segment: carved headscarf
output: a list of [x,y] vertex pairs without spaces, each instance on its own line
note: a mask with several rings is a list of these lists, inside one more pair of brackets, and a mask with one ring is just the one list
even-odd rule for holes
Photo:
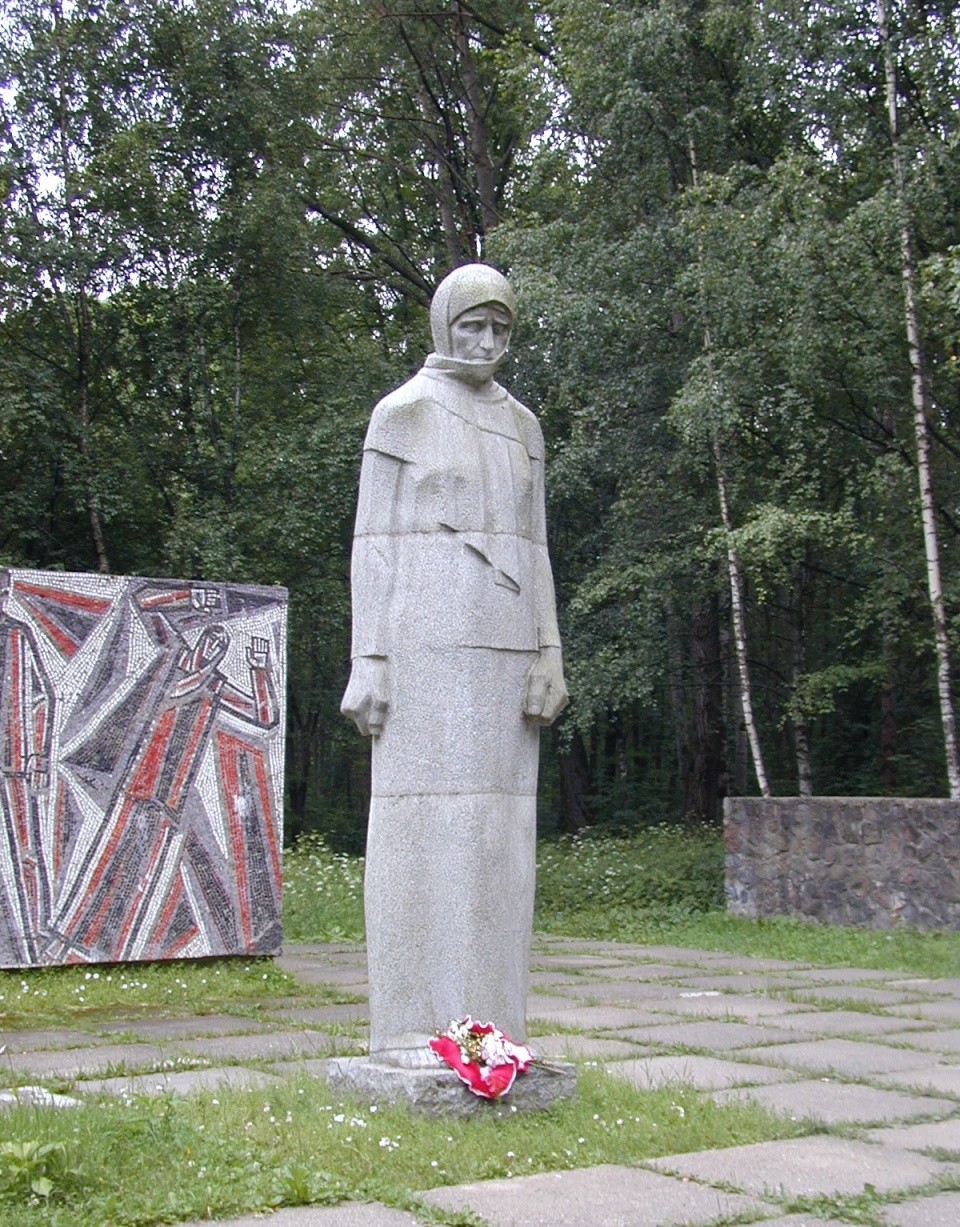
[[453,356],[450,327],[456,318],[468,310],[493,303],[505,309],[513,320],[516,314],[516,298],[508,280],[497,270],[487,264],[473,263],[458,267],[441,282],[431,302],[430,317],[432,334],[436,353],[445,357]]

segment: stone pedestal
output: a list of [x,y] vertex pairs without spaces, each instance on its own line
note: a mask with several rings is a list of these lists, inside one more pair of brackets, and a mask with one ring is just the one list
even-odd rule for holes
[[561,1100],[572,1097],[576,1089],[576,1067],[570,1063],[535,1062],[525,1074],[518,1075],[509,1093],[497,1100],[485,1100],[473,1094],[451,1069],[438,1064],[435,1068],[402,1068],[377,1063],[367,1058],[333,1058],[327,1064],[327,1077],[330,1087],[378,1103],[400,1104],[424,1115],[437,1117],[449,1115],[463,1117],[487,1114],[501,1115],[542,1110]]

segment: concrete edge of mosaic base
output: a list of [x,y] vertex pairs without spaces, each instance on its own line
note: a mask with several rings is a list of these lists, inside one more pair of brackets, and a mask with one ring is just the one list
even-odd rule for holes
[[358,1095],[380,1103],[403,1104],[426,1116],[477,1116],[486,1113],[505,1115],[515,1112],[540,1111],[575,1094],[577,1079],[576,1067],[573,1063],[537,1062],[523,1075],[519,1075],[508,1094],[495,1101],[486,1100],[472,1094],[451,1069],[407,1069],[375,1063],[368,1058],[331,1058],[326,1064],[326,1077],[331,1088]]

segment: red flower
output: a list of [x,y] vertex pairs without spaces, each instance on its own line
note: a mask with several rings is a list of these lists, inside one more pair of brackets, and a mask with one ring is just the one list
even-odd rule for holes
[[490,1023],[478,1023],[468,1017],[460,1021],[451,1023],[446,1032],[429,1041],[430,1048],[440,1059],[450,1066],[473,1093],[487,1099],[496,1099],[508,1093],[514,1082],[518,1072],[525,1073],[534,1057],[526,1046],[514,1044]]

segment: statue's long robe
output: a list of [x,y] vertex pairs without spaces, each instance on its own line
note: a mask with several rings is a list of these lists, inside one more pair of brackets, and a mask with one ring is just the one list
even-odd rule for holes
[[429,365],[375,408],[365,443],[352,565],[354,635],[352,655],[386,660],[390,702],[382,733],[374,739],[365,889],[372,1055],[406,1064],[434,1061],[426,1046],[430,1035],[466,1014],[494,1023],[517,1041],[524,1038],[528,961],[534,897],[538,728],[522,712],[526,676],[540,648],[560,645],[545,533],[542,433],[534,416],[493,381],[478,389]]

